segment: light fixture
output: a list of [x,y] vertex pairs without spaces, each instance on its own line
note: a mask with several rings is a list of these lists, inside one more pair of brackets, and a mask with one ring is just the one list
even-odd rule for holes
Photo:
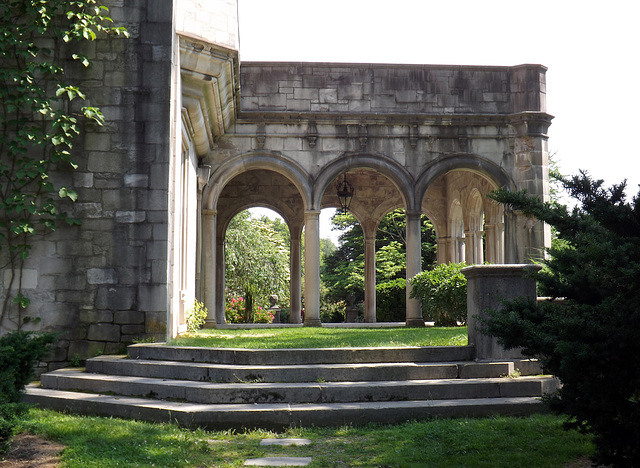
[[346,172],[345,171],[343,180],[336,183],[337,195],[339,199],[341,207],[342,212],[346,214],[347,213],[352,199],[354,194],[354,188],[347,180]]

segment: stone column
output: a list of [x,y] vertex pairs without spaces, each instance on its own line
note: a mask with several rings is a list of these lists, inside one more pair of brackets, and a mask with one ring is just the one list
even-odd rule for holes
[[494,224],[485,224],[486,240],[486,260],[490,263],[500,263],[497,253],[497,226]]
[[305,211],[305,303],[304,326],[321,326],[320,313],[319,289],[320,279],[319,257],[320,253],[319,232],[319,219],[320,211],[315,210],[313,211]]
[[301,238],[301,228],[296,227],[291,229],[290,246],[290,310],[289,323],[293,323],[297,324],[301,323]]
[[464,235],[465,255],[465,259],[466,263],[470,265],[478,263],[476,259],[475,242],[475,237],[473,231],[465,231]]
[[421,212],[417,211],[407,211],[406,216],[406,278],[407,282],[406,289],[406,326],[413,327],[424,327],[424,320],[422,316],[421,305],[419,300],[410,298],[411,288],[410,279],[421,271],[421,235],[420,222]]
[[479,329],[481,325],[475,317],[487,317],[486,309],[500,310],[503,306],[501,301],[524,297],[533,301],[537,300],[535,273],[541,269],[540,265],[526,264],[512,264],[508,265],[475,265],[461,269],[467,280],[467,309],[468,335],[469,345],[475,346],[476,360],[505,359],[518,359],[523,357],[519,350],[506,350],[497,343],[497,339],[480,333]]
[[365,233],[365,285],[364,289],[365,305],[364,318],[365,322],[372,323],[376,323],[376,268],[375,245],[375,230],[373,234],[369,232]]
[[222,235],[217,239],[216,250],[216,307],[216,320],[218,324],[222,324],[226,323],[225,312],[225,288],[226,290],[225,262],[224,237]]
[[206,328],[216,328],[216,230],[217,210],[212,210],[202,209],[202,264],[201,289],[204,295],[203,302],[208,311],[204,326]]

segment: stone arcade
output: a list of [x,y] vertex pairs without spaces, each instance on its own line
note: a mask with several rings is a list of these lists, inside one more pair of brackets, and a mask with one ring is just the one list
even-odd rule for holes
[[[224,321],[224,233],[231,219],[241,210],[256,206],[272,208],[284,218],[291,232],[291,317],[298,317],[302,304],[301,268],[304,260],[305,325],[319,325],[319,212],[323,208],[340,206],[334,186],[345,175],[357,191],[350,208],[365,231],[366,321],[375,321],[375,234],[379,222],[391,209],[404,208],[407,214],[407,278],[420,271],[420,213],[426,214],[436,228],[439,262],[496,263],[525,263],[540,255],[550,236],[545,225],[506,211],[485,197],[490,191],[502,186],[548,198],[547,131],[552,117],[545,112],[545,66],[525,65],[506,67],[311,63],[240,63],[236,0],[110,0],[111,16],[133,34],[131,39],[96,40],[88,54],[95,64],[87,71],[76,71],[76,77],[109,121],[104,128],[86,127],[77,148],[78,170],[66,175],[81,197],[72,208],[83,226],[63,229],[38,241],[26,268],[27,292],[33,304],[29,313],[42,318],[38,328],[64,332],[49,362],[51,368],[64,366],[73,358],[120,351],[125,343],[148,336],[174,336],[185,329],[184,312],[198,297],[209,308],[208,327]],[[407,300],[406,325],[424,325],[418,301]],[[307,248],[301,259],[301,235]]]

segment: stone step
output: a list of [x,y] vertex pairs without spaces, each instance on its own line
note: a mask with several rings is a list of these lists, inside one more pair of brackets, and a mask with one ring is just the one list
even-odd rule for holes
[[46,389],[31,385],[26,390],[24,397],[25,402],[56,410],[88,415],[107,416],[158,422],[175,422],[188,427],[202,427],[214,430],[234,428],[262,428],[274,430],[281,430],[288,427],[335,426],[373,422],[390,424],[433,417],[481,417],[499,415],[521,416],[545,411],[546,407],[539,398],[529,397],[484,398],[474,399],[368,402],[307,404],[201,404],[138,398],[123,396],[114,396]]
[[540,397],[557,389],[558,380],[550,377],[539,377],[467,379],[406,380],[361,382],[291,383],[216,383],[98,374],[91,374],[71,369],[63,369],[41,375],[41,386],[50,389],[79,391],[182,401],[206,404],[323,403],[344,403],[364,401],[388,401],[523,397]]
[[86,360],[86,372],[94,373],[133,376],[226,383],[258,382],[317,382],[432,379],[483,378],[506,376],[519,369],[521,375],[537,375],[542,373],[536,361],[466,362],[444,362],[438,363],[424,362],[331,364],[287,365],[241,365],[167,361],[140,359],[127,359],[123,356],[101,356]]
[[456,362],[473,360],[475,353],[473,346],[415,347],[340,348],[270,349],[244,349],[187,347],[169,346],[163,343],[141,343],[132,345],[127,348],[130,359],[136,359],[242,365],[281,365],[342,364],[391,362]]

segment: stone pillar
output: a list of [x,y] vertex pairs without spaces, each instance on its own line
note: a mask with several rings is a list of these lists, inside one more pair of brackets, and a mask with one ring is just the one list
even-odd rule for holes
[[313,211],[305,211],[305,303],[304,326],[321,326],[320,313],[319,289],[320,281],[320,267],[319,257],[320,253],[319,232],[319,219],[320,211],[315,210]]
[[449,245],[448,238],[442,237],[436,237],[437,253],[437,263],[440,264],[448,263],[448,251]]
[[421,235],[420,222],[421,212],[417,211],[411,212],[407,210],[406,217],[406,278],[407,282],[406,289],[406,326],[411,327],[424,327],[424,320],[422,316],[421,305],[420,300],[410,298],[411,288],[410,279],[421,271]]
[[469,345],[475,346],[476,360],[505,359],[514,359],[523,358],[520,350],[506,350],[497,343],[497,339],[480,333],[479,329],[481,325],[475,317],[487,317],[486,309],[502,309],[502,300],[509,300],[521,297],[528,298],[533,301],[537,300],[535,273],[540,270],[542,266],[531,264],[512,264],[508,265],[475,265],[461,269],[467,280],[467,309],[468,335]]
[[225,312],[225,300],[226,278],[225,274],[226,272],[224,242],[224,236],[220,235],[216,244],[216,257],[217,261],[216,268],[216,299],[215,312],[216,322],[220,324],[226,323]]
[[475,240],[474,231],[465,231],[464,235],[465,255],[465,259],[466,263],[470,265],[478,263],[476,259]]
[[375,246],[375,230],[372,235],[369,233],[365,233],[365,284],[364,291],[365,303],[364,320],[368,323],[376,323],[376,269]]
[[500,263],[497,252],[497,226],[494,224],[485,224],[486,240],[486,260],[490,263]]
[[301,228],[291,228],[290,247],[290,310],[289,323],[293,323],[297,324],[301,323],[301,238]]
[[216,230],[217,211],[204,209],[202,213],[202,266],[201,289],[204,295],[203,302],[208,311],[204,326],[206,328],[216,328],[216,322],[216,247]]

